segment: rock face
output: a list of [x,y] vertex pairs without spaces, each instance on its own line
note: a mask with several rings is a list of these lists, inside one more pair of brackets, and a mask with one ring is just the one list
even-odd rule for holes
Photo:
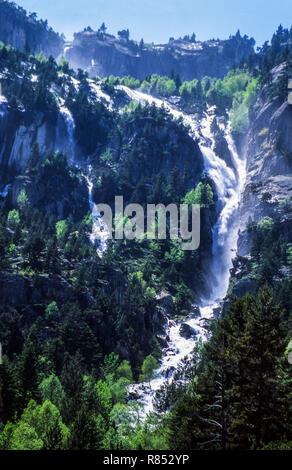
[[40,158],[44,159],[48,153],[57,150],[65,152],[70,162],[70,153],[66,151],[72,146],[66,125],[61,115],[53,112],[23,111],[9,107],[4,103],[1,108],[0,121],[0,183],[9,171],[17,174],[10,186],[9,199],[13,206],[16,206],[18,196],[22,189],[25,189],[31,203],[36,207],[41,207],[54,214],[60,219],[68,217],[70,212],[76,218],[81,218],[89,209],[87,183],[83,181],[71,178],[69,174],[64,177],[57,175],[59,182],[57,186],[58,198],[50,198],[48,194],[49,188],[49,175],[40,175],[29,176],[25,173],[29,165],[32,147],[34,143],[38,144]]
[[[198,145],[184,130],[180,131],[175,123],[160,121],[158,122],[150,117],[144,118],[136,119],[128,123],[121,133],[116,134],[109,144],[111,149],[114,161],[119,162],[119,172],[127,177],[131,183],[136,184],[140,179],[142,174],[145,179],[162,172],[168,177],[173,169],[176,168],[182,173],[186,172],[189,180],[194,184],[203,170],[203,157]],[[140,143],[143,137],[146,128],[149,145],[145,145],[143,149],[143,157],[134,161],[128,158],[128,153],[124,150],[129,146],[134,147]],[[165,142],[170,147],[177,150],[177,152],[171,152],[167,155],[164,154],[164,150]]]
[[11,45],[17,49],[22,50],[28,45],[31,52],[39,54],[42,50],[47,57],[51,56],[56,57],[62,52],[63,48],[64,40],[48,26],[47,21],[37,20],[33,14],[29,16],[26,15],[26,11],[22,8],[3,0],[0,0],[0,41],[7,45]]
[[65,56],[69,61],[71,66],[75,68],[85,68],[92,77],[98,75],[102,77],[111,75],[122,76],[130,75],[137,78],[142,79],[154,73],[167,76],[173,70],[180,75],[181,79],[186,80],[208,76],[222,77],[231,69],[234,64],[238,64],[243,57],[247,57],[253,52],[254,40],[238,35],[227,40],[219,41],[194,42],[183,40],[170,40],[169,44],[159,45],[138,45],[136,42],[92,31],[84,31],[74,35],[74,42],[65,48]]
[[[292,143],[291,139],[292,129],[292,107],[288,102],[288,98],[284,103],[278,98],[272,98],[269,89],[270,85],[265,85],[261,90],[252,112],[250,129],[248,134],[247,153],[247,180],[240,207],[240,230],[237,249],[237,255],[248,260],[252,246],[254,233],[251,224],[257,224],[265,217],[269,217],[278,223],[279,233],[284,236],[287,242],[292,242],[292,212],[288,207],[290,198],[292,198]],[[232,271],[231,296],[235,295],[241,297],[248,292],[254,292],[256,288],[256,280],[252,276],[242,277],[241,269],[236,265]],[[272,70],[271,84],[275,82],[283,72],[283,66],[279,65]]]
[[179,331],[180,335],[186,339],[189,339],[196,336],[197,333],[196,332],[192,327],[185,323],[182,323]]
[[70,161],[72,154],[72,146],[74,145],[76,155],[82,152],[69,134],[68,126],[63,115],[59,112],[47,111],[24,110],[9,107],[6,102],[0,103],[0,170],[9,167],[14,166],[17,171],[22,171],[26,169],[30,158],[31,148],[34,143],[38,144],[40,155],[43,156],[48,152],[58,150],[64,152]]
[[[16,177],[11,185],[8,198],[14,207],[16,207],[19,194],[24,188],[31,204],[35,207],[42,208],[48,212],[55,215],[59,220],[66,218],[71,214],[75,220],[80,220],[89,209],[88,196],[88,192],[86,182],[82,180],[67,178],[62,178],[62,175],[58,175],[54,178],[52,176],[46,180],[44,175],[40,181],[36,176],[32,177],[24,175],[20,175]],[[57,198],[50,198],[49,194],[53,181],[56,185],[56,190]]]
[[33,277],[7,273],[0,273],[0,297],[2,305],[18,306],[25,305],[36,304],[41,302],[45,299],[54,300],[61,303],[72,302],[76,299],[71,285],[62,279],[52,279],[44,276],[34,279]]
[[2,117],[0,117],[0,137],[1,141],[0,158],[0,167],[4,168],[14,165],[18,170],[22,170],[26,169],[30,158],[31,147],[34,142],[38,143],[41,154],[54,149],[56,136],[56,127],[57,121],[55,116],[49,113],[40,113],[31,111],[21,112],[20,110],[8,108]]
[[[246,245],[241,243],[241,238],[246,236],[245,231],[249,218],[256,222],[267,216],[277,219],[282,218],[279,203],[283,202],[287,197],[292,196],[292,161],[291,157],[292,147],[291,135],[292,131],[292,107],[286,100],[283,104],[278,98],[271,99],[269,95],[269,89],[267,85],[261,90],[253,111],[252,124],[248,136],[247,161],[247,180],[240,211],[241,231],[239,242],[239,247]],[[272,72],[273,82],[281,75],[281,67],[276,67]]]

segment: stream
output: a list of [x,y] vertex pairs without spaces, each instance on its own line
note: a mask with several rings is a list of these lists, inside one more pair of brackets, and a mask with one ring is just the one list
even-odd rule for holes
[[[182,118],[186,125],[190,126],[190,135],[199,140],[199,146],[203,156],[205,172],[211,177],[214,182],[218,196],[217,209],[219,214],[217,222],[213,228],[213,238],[212,259],[208,275],[211,285],[209,297],[200,300],[200,315],[191,315],[183,321],[193,330],[193,334],[188,340],[180,334],[181,322],[175,322],[169,318],[166,333],[169,338],[167,346],[163,351],[163,356],[159,368],[150,384],[146,383],[132,384],[128,389],[130,395],[139,396],[138,400],[144,405],[144,416],[153,409],[153,398],[156,392],[166,381],[170,381],[181,360],[186,357],[190,358],[195,346],[199,340],[204,341],[208,339],[208,322],[213,318],[214,310],[218,309],[227,292],[232,262],[236,249],[239,226],[238,209],[246,177],[246,160],[239,156],[232,136],[231,125],[228,119],[219,125],[224,134],[231,155],[232,167],[227,165],[215,152],[215,141],[210,127],[215,116],[215,108],[209,108],[205,113],[203,119],[183,113],[168,102],[123,86],[119,86],[128,96],[132,100],[137,102],[154,104],[159,107],[163,106],[172,114],[175,119]],[[89,164],[85,177],[87,182],[90,208],[93,220],[92,232],[89,236],[91,243],[96,246],[98,255],[102,257],[107,245],[108,231],[93,199],[93,182],[91,178],[91,168]],[[66,108],[61,107],[60,111],[66,126],[71,148],[71,158],[73,162],[75,158],[74,141],[74,120]],[[99,90],[95,90],[96,95],[100,94]]]
[[204,341],[208,340],[207,324],[213,317],[214,310],[218,309],[227,292],[232,262],[236,250],[239,226],[238,209],[246,177],[246,159],[239,156],[232,135],[231,124],[229,120],[219,126],[223,132],[231,155],[232,167],[228,166],[225,161],[215,154],[215,141],[211,131],[211,125],[215,115],[215,109],[209,108],[201,121],[176,109],[170,104],[161,100],[135,90],[131,90],[125,87],[121,87],[133,101],[146,102],[150,104],[154,103],[159,107],[163,106],[177,119],[181,117],[186,124],[190,126],[191,137],[199,139],[199,146],[203,155],[205,171],[211,177],[214,182],[218,196],[218,210],[219,214],[217,222],[213,229],[213,236],[212,261],[209,270],[209,278],[211,282],[211,292],[208,298],[201,299],[199,316],[189,316],[184,322],[194,330],[194,336],[188,339],[181,336],[180,331],[181,323],[168,320],[167,333],[169,339],[167,347],[163,351],[163,355],[160,366],[150,384],[146,383],[134,384],[129,387],[129,393],[139,397],[139,401],[144,405],[144,415],[153,410],[153,400],[155,393],[166,381],[170,381],[173,374],[182,359],[191,357],[194,348],[199,340]]

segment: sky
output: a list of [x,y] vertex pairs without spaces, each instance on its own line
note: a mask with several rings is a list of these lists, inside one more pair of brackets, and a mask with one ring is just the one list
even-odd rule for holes
[[131,39],[141,40],[142,36],[145,42],[163,43],[168,42],[169,37],[178,37],[195,32],[198,40],[204,40],[212,38],[228,38],[230,34],[235,34],[238,29],[244,34],[254,37],[258,45],[262,45],[264,41],[269,40],[280,23],[285,27],[291,27],[292,21],[291,0],[56,0],[14,0],[29,12],[36,12],[39,18],[46,19],[53,28],[60,33],[64,33],[67,39],[72,39],[73,33],[83,30],[87,25],[97,30],[103,21],[108,28],[108,32],[116,34],[118,30],[129,28]]

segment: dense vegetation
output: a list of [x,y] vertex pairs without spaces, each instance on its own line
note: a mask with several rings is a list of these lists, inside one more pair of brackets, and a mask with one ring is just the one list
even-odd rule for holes
[[49,25],[47,20],[38,19],[36,12],[27,12],[24,8],[9,0],[0,0],[0,19],[1,40],[4,40],[6,44],[10,44],[22,50],[30,49],[34,54],[43,50],[47,57],[51,55],[58,56],[63,49],[65,36],[62,34],[60,35],[53,30]]
[[[139,89],[157,96],[178,98],[183,109],[192,112],[201,112],[208,106],[216,106],[219,116],[229,110],[234,133],[245,132],[259,86],[269,84],[271,67],[285,60],[288,68],[280,81],[270,87],[271,95],[279,96],[287,83],[291,52],[282,44],[292,36],[280,27],[271,43],[221,80],[207,78],[184,82],[173,72],[170,77],[150,76],[141,82],[129,77],[111,77],[93,82],[109,94],[119,112],[111,111],[102,99],[97,100],[87,75],[83,71],[73,72],[64,59],[58,64],[53,60],[0,45],[0,70],[2,75],[2,90],[13,112],[46,112],[56,121],[61,101],[72,112],[76,125],[75,138],[84,157],[90,155],[93,198],[113,205],[114,195],[123,194],[126,203],[200,204],[203,221],[202,241],[199,251],[183,251],[179,240],[118,240],[110,242],[102,259],[88,240],[93,221],[88,207],[85,168],[72,166],[62,152],[41,153],[36,143],[32,146],[30,160],[24,173],[16,167],[5,168],[7,180],[21,176],[26,182],[13,205],[11,198],[2,198],[0,214],[0,274],[11,288],[0,302],[0,335],[4,356],[0,371],[0,449],[98,449],[292,449],[291,400],[291,367],[287,360],[287,346],[291,337],[291,283],[292,249],[285,236],[280,236],[280,221],[266,217],[257,224],[251,221],[248,228],[253,237],[251,256],[234,259],[234,270],[242,278],[256,279],[256,294],[232,300],[224,316],[210,324],[211,339],[204,345],[199,343],[191,359],[183,361],[174,374],[174,380],[164,385],[155,395],[155,411],[144,420],[139,402],[129,399],[127,387],[138,380],[149,382],[158,366],[162,346],[158,339],[165,320],[159,294],[166,291],[173,300],[171,317],[184,318],[203,287],[203,266],[212,246],[212,228],[216,221],[216,194],[212,180],[201,170],[194,176],[189,167],[179,167],[181,147],[189,144],[188,130],[181,121],[174,120],[165,109],[128,103],[117,84]],[[166,161],[176,162],[169,172],[157,166],[161,153]],[[286,215],[291,212],[291,200],[286,200],[279,209]],[[167,129],[167,138],[159,140],[155,131],[159,128]],[[198,144],[193,143],[192,151],[199,158]],[[116,146],[128,135],[128,145]],[[41,195],[35,193],[34,188],[42,188]],[[219,132],[214,121],[213,132]]]

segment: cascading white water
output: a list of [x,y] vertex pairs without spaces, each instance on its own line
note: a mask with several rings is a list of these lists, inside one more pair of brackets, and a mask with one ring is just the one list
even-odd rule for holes
[[3,190],[3,191],[0,192],[0,196],[3,198],[6,198],[8,196],[9,190],[11,186],[11,184],[7,184]]
[[[67,109],[62,103],[59,107],[59,113],[57,125],[56,130],[56,150],[63,149],[71,163],[71,164],[75,164],[75,142],[74,138],[75,128],[75,122],[71,113],[68,108]],[[68,144],[62,135],[60,131],[63,122],[66,128],[67,134]]]
[[[91,212],[93,222],[92,231],[89,236],[89,238],[92,244],[97,246],[97,252],[100,257],[102,257],[105,250],[106,250],[109,237],[109,232],[105,222],[104,222],[96,204],[93,199],[93,183],[89,176],[86,176],[85,176],[87,183],[88,187],[89,199],[89,204]],[[91,171],[91,167],[89,164],[89,175],[90,175]]]
[[205,322],[211,319],[213,311],[208,307],[200,309],[201,313],[200,317],[187,319],[183,322],[192,328],[194,334],[191,338],[187,339],[181,336],[180,331],[181,323],[176,323],[172,320],[168,320],[167,333],[169,337],[168,345],[163,351],[163,356],[158,370],[156,371],[155,378],[150,381],[151,389],[148,383],[133,384],[128,387],[129,393],[139,397],[139,401],[143,404],[144,409],[143,413],[145,417],[149,412],[153,411],[153,399],[156,392],[165,382],[170,381],[174,372],[177,368],[180,362],[186,357],[190,357],[195,347],[199,340],[206,341],[207,337],[207,331],[204,326]]
[[105,93],[102,89],[100,84],[95,83],[95,81],[91,79],[89,79],[89,83],[97,101],[101,101],[105,104],[107,108],[111,110],[113,109],[113,105],[112,100],[109,95]]
[[225,138],[227,142],[231,157],[233,168],[228,167],[225,161],[214,154],[215,141],[210,129],[214,117],[211,113],[202,122],[202,134],[206,137],[211,140],[211,147],[207,147],[203,144],[199,144],[205,160],[205,167],[206,171],[214,181],[219,198],[220,210],[218,220],[213,230],[213,247],[212,251],[213,257],[211,268],[212,277],[215,281],[212,287],[212,291],[207,303],[217,302],[223,299],[227,291],[232,261],[236,247],[239,226],[238,219],[238,209],[241,195],[246,177],[246,160],[239,157],[232,135],[231,124],[229,120],[224,130]]
[[[88,197],[89,205],[93,221],[92,231],[89,235],[90,242],[97,247],[97,253],[101,258],[107,247],[107,241],[109,237],[108,230],[97,208],[97,206],[93,200],[93,183],[90,177],[92,168],[89,164],[88,170],[88,174],[84,176],[87,182],[88,192]],[[62,119],[66,126],[68,141],[68,145],[65,145],[60,134],[60,122],[57,123],[56,138],[56,149],[63,148],[67,155],[69,155],[71,165],[75,165],[76,168],[82,169],[76,161],[75,142],[74,138],[75,128],[75,122],[70,110],[63,105],[65,104],[59,104],[59,119]]]
[[8,102],[5,96],[1,95],[1,86],[0,88],[0,117],[2,120],[5,116],[7,112],[7,108]]
[[232,160],[233,168],[229,167],[224,160],[217,156],[214,150],[215,142],[211,130],[211,124],[214,118],[214,110],[209,109],[200,123],[184,113],[175,109],[168,103],[136,90],[131,90],[125,87],[119,87],[125,91],[132,100],[152,104],[159,107],[164,106],[176,119],[182,118],[185,123],[190,126],[192,136],[199,139],[199,144],[204,160],[205,171],[211,177],[214,182],[218,196],[219,213],[218,220],[213,230],[213,250],[212,263],[210,267],[210,279],[213,283],[209,297],[202,300],[200,308],[200,316],[196,318],[188,318],[185,322],[196,331],[196,338],[185,339],[180,334],[180,324],[169,321],[168,330],[169,341],[168,346],[163,352],[163,357],[155,378],[151,382],[151,390],[147,383],[130,385],[129,391],[138,395],[144,406],[145,414],[153,409],[153,396],[163,383],[171,377],[172,373],[184,357],[190,356],[199,338],[204,341],[208,338],[203,324],[212,318],[214,309],[219,306],[227,291],[233,254],[236,248],[238,230],[239,226],[238,219],[238,207],[246,176],[246,162],[238,154],[232,135],[230,121],[224,128],[224,132]]

